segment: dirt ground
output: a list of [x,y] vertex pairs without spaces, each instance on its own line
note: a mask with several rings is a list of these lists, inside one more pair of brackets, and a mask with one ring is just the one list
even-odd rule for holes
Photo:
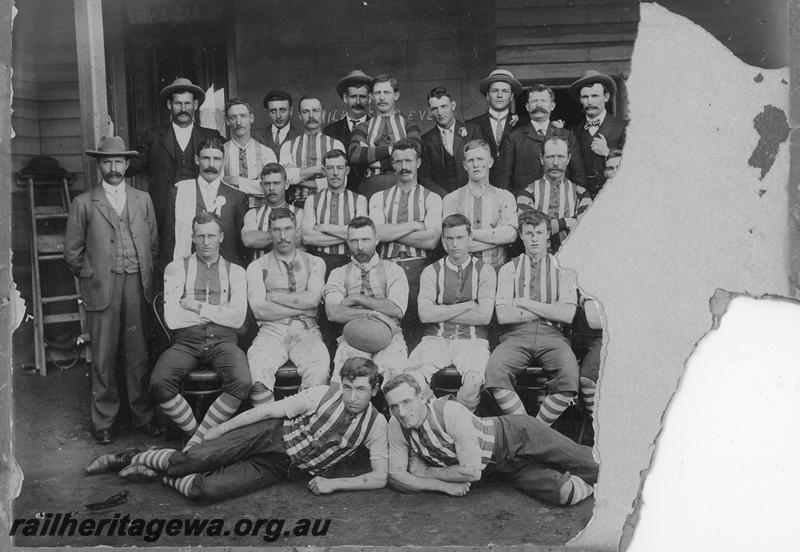
[[[319,498],[310,493],[303,481],[282,484],[242,497],[214,504],[193,503],[161,483],[132,484],[112,473],[90,477],[83,474],[85,464],[98,453],[130,447],[165,446],[180,447],[178,442],[123,432],[110,448],[96,445],[90,433],[89,407],[90,385],[87,366],[80,364],[68,371],[51,370],[46,377],[24,374],[18,367],[14,372],[13,454],[24,475],[20,494],[13,506],[13,518],[32,518],[38,513],[72,513],[72,518],[113,518],[116,514],[149,520],[156,518],[222,518],[228,531],[239,519],[284,518],[289,529],[300,519],[331,519],[326,535],[296,536],[287,530],[272,542],[265,542],[266,525],[256,535],[184,536],[163,536],[156,542],[145,542],[142,537],[128,536],[15,537],[15,546],[88,546],[99,545],[126,546],[212,546],[306,546],[361,545],[474,546],[523,544],[556,545],[565,543],[583,529],[592,516],[593,497],[572,508],[552,508],[521,493],[501,480],[493,479],[474,484],[468,496],[457,498],[432,493],[405,495],[387,489],[356,493],[341,493]],[[83,506],[104,500],[123,491],[129,492],[127,502],[99,513],[90,513]],[[362,455],[342,469],[352,473],[369,465]]]

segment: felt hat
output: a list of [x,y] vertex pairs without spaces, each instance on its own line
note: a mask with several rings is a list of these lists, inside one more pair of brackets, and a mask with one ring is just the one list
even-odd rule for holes
[[510,71],[503,69],[496,69],[490,73],[487,77],[480,81],[479,85],[479,89],[482,95],[486,95],[487,92],[491,84],[495,82],[503,82],[507,83],[511,86],[513,95],[519,95],[522,90],[522,85],[514,76]]
[[105,137],[101,138],[96,150],[87,150],[86,155],[96,158],[109,157],[137,157],[140,155],[136,150],[127,150],[122,138],[117,136],[112,137]]
[[569,88],[569,92],[572,97],[577,100],[579,99],[581,88],[597,83],[603,84],[613,98],[616,93],[616,85],[613,79],[609,76],[601,73],[595,70],[590,69],[585,71],[582,76],[571,84]]
[[352,86],[367,86],[370,90],[372,87],[372,83],[374,79],[360,70],[354,70],[338,81],[336,85],[336,93],[341,97],[346,91],[347,87]]
[[191,92],[193,95],[195,100],[197,100],[199,105],[203,104],[205,97],[205,91],[199,86],[194,84],[187,78],[182,77],[176,79],[169,85],[163,88],[160,92],[159,97],[161,102],[170,98],[173,93],[180,92]]

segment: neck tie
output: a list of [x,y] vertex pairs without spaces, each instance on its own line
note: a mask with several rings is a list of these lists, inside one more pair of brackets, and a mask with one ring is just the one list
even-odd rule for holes
[[460,302],[462,297],[463,290],[464,284],[464,271],[460,264],[457,268],[457,273],[456,302]]
[[380,124],[381,126],[379,130],[376,145],[389,146],[393,144],[393,142],[388,122],[389,116],[382,116]]
[[530,279],[529,298],[536,301],[540,301],[543,300],[539,291],[541,281],[540,272],[540,260],[530,258],[530,267],[531,275]]
[[453,153],[453,141],[451,137],[452,129],[442,130],[442,139],[446,150],[452,157]]
[[545,133],[543,129],[539,128],[537,131],[538,135],[543,138],[545,135]]
[[594,120],[590,121],[587,120],[584,126],[585,131],[586,130],[590,130],[590,133],[592,128],[596,128],[600,126],[600,122],[599,118]]
[[339,200],[340,194],[331,192],[330,197],[330,215],[329,220],[330,224],[335,225],[339,225],[338,209],[339,211]]
[[249,178],[246,149],[239,148],[239,176],[245,178]]
[[349,119],[349,126],[351,134],[355,129],[359,122],[353,119]]
[[361,295],[369,296],[374,298],[375,296],[370,283],[369,278],[369,271],[361,267]]
[[280,130],[276,128],[274,131],[273,138],[274,143],[276,144],[280,144],[280,140],[279,138],[280,134]]
[[316,136],[306,135],[305,157],[303,165],[305,167],[310,167],[316,165],[316,161],[317,161],[315,153],[316,149],[315,147],[316,143]]
[[408,208],[408,203],[410,191],[401,190],[396,222],[399,223],[408,222],[409,213]]
[[291,263],[281,260],[281,261],[285,268],[287,272],[288,284],[288,292],[292,293],[296,292],[296,281],[294,272],[293,267],[293,262]]
[[502,140],[503,134],[504,129],[506,121],[506,116],[501,118],[496,118],[497,124],[495,135],[495,141],[497,146],[499,147]]

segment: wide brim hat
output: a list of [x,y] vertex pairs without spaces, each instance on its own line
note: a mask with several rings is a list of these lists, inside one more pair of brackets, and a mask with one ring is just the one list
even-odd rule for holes
[[486,95],[491,84],[495,82],[504,82],[509,84],[512,88],[512,92],[515,96],[520,94],[522,90],[522,85],[514,76],[510,71],[503,69],[496,69],[490,73],[487,77],[480,81],[479,86],[480,93],[485,96]]
[[374,79],[360,70],[354,70],[337,82],[336,87],[336,91],[339,97],[345,94],[347,87],[352,86],[367,86],[370,90]]
[[170,98],[173,93],[180,92],[191,92],[199,105],[203,103],[205,98],[205,91],[199,86],[194,84],[187,78],[180,77],[176,79],[169,85],[162,89],[159,94],[160,101],[163,103],[166,99]]
[[581,88],[597,83],[603,84],[613,98],[616,94],[616,84],[612,78],[595,70],[586,70],[581,77],[572,83],[569,88],[570,97],[571,96],[578,101]]
[[139,156],[139,152],[135,150],[128,150],[125,145],[124,140],[118,136],[112,137],[102,137],[96,150],[88,150],[85,152],[88,156],[96,158],[111,157],[124,157],[126,158]]

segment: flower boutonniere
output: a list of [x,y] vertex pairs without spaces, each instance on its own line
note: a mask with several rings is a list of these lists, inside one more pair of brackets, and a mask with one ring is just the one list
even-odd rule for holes
[[226,204],[226,196],[217,196],[214,200],[212,205],[211,210],[216,216],[220,217],[223,206]]
[[560,129],[564,128],[564,121],[560,119],[558,120],[551,120],[550,122],[553,127]]
[[510,123],[511,127],[515,127],[519,120],[519,118],[517,114],[513,114],[510,118]]
[[458,130],[459,137],[466,138],[468,133],[466,128],[463,126],[461,126]]

